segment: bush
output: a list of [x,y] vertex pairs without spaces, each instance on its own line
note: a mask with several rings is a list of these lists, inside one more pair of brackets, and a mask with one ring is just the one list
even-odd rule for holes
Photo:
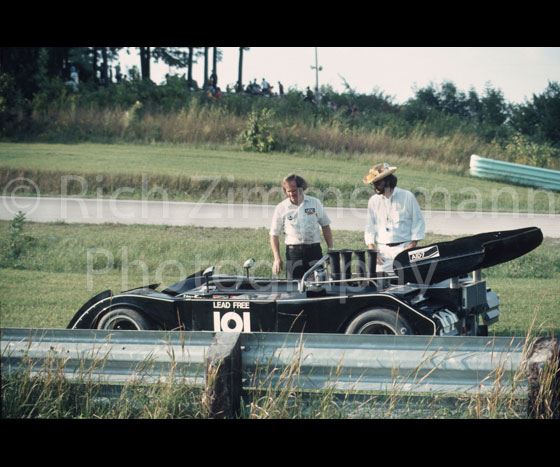
[[25,234],[23,230],[25,218],[25,213],[18,211],[18,212],[11,221],[9,238],[7,240],[3,245],[2,250],[3,261],[0,261],[1,264],[8,264],[12,267],[18,267],[17,260],[26,253],[29,248],[30,247],[36,244],[36,239],[31,236]]
[[263,153],[269,152],[275,148],[276,144],[275,129],[272,120],[275,114],[270,109],[264,108],[259,111],[253,111],[250,116],[246,127],[239,137],[239,141],[244,150],[255,151]]
[[505,145],[505,150],[510,162],[558,170],[560,167],[560,150],[556,149],[547,143],[539,144],[518,133],[513,137],[509,143]]

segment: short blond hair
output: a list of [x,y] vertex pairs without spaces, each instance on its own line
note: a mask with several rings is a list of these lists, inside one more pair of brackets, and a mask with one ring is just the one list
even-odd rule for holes
[[290,182],[295,181],[296,185],[298,188],[302,188],[302,190],[306,190],[308,186],[306,180],[302,177],[294,173],[291,174],[285,177],[282,183],[282,188],[285,194],[286,194],[286,187]]

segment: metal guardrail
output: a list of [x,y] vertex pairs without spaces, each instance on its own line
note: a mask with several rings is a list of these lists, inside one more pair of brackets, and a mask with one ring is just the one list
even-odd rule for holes
[[[242,333],[236,338],[240,349],[242,382],[243,387],[280,387],[287,384],[296,389],[335,389],[343,391],[385,391],[445,393],[483,393],[491,391],[498,379],[502,388],[508,385],[515,391],[527,391],[526,381],[519,380],[519,369],[524,362],[525,339],[504,337],[446,337],[270,333]],[[43,363],[51,361],[70,380],[94,380],[107,383],[124,383],[132,381],[154,382],[171,378],[195,385],[204,385],[207,357],[219,338],[229,333],[200,332],[124,331],[4,328],[0,330],[2,374],[31,366],[33,374],[41,374]]]
[[470,173],[474,176],[525,185],[534,186],[534,187],[560,191],[560,171],[495,160],[481,157],[473,154],[470,160]]
[[36,375],[41,373],[47,363],[63,372],[65,378],[72,381],[95,380],[106,383],[123,383],[136,381],[150,383],[171,377],[193,385],[204,385],[204,368],[206,351],[211,345],[215,334],[197,332],[121,331],[49,329],[1,328],[0,333],[2,373],[16,371],[21,368],[29,369],[31,374]]
[[[525,339],[515,338],[397,336],[376,335],[257,334],[242,335],[243,374],[261,374],[257,381],[260,385],[265,379],[273,385],[290,384],[303,389],[332,388],[344,391],[384,391],[446,393],[485,393],[493,390],[495,381],[499,379],[502,386],[510,385],[515,392],[526,391],[526,382],[519,381],[518,371],[524,360]],[[297,362],[297,370],[294,375],[286,379],[287,369],[293,367]],[[262,371],[267,369],[278,368],[278,372]]]

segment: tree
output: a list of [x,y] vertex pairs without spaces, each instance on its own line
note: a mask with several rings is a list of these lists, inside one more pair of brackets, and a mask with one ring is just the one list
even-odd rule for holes
[[204,47],[204,70],[203,85],[203,89],[206,89],[208,85],[208,47]]
[[239,50],[239,55],[238,76],[238,80],[236,86],[237,93],[238,92],[242,92],[243,90],[242,70],[243,66],[243,52],[251,49],[248,47],[240,47]]
[[560,147],[560,84],[557,82],[549,82],[548,86],[541,95],[537,95],[533,94],[532,101],[528,101],[524,104],[514,106],[511,119],[511,126],[516,130],[522,134],[530,137],[539,142],[548,142],[556,147]]
[[193,82],[192,77],[192,69],[193,61],[194,47],[188,47],[187,71],[187,83],[189,87],[192,87]]
[[52,79],[58,79],[65,80],[69,79],[70,69],[72,65],[78,69],[81,81],[91,75],[90,48],[86,47],[0,47],[0,73],[7,73],[14,78],[22,95],[29,100],[38,92],[45,83]]
[[142,80],[150,80],[150,57],[151,53],[150,51],[150,47],[139,47],[140,62],[140,66],[141,76]]
[[465,118],[468,114],[466,108],[466,98],[464,93],[459,91],[453,82],[447,81],[442,83],[441,90],[439,93],[439,100],[443,112],[452,115],[458,115]]
[[505,101],[503,94],[500,90],[496,90],[487,85],[485,90],[485,94],[481,100],[483,117],[484,122],[496,127],[502,125],[508,119],[508,107]]
[[482,122],[482,104],[475,89],[471,88],[469,91],[468,96],[465,103],[469,121]]
[[212,70],[213,74],[217,77],[217,63],[219,59],[219,50],[217,47],[213,47],[213,63]]
[[[111,68],[111,63],[118,58],[118,52],[123,47],[92,47],[90,52],[92,57],[92,73],[94,81],[106,87],[112,79]],[[101,65],[98,64],[99,55],[101,55]],[[98,76],[98,71],[99,73],[99,79]]]
[[193,69],[193,64],[197,63],[196,57],[200,55],[199,47],[187,47],[188,51],[186,59],[187,73],[187,82],[189,87],[192,88],[197,87],[197,83],[193,79],[192,75]]
[[141,63],[141,76],[143,80],[150,80],[150,62],[152,58],[157,62],[161,60],[171,67],[181,68],[186,66],[188,62],[187,52],[178,47],[156,47],[152,48],[148,47],[138,47]]

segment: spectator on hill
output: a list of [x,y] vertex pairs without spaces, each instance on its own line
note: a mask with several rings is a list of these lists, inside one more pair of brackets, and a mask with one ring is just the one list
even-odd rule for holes
[[70,80],[65,82],[66,85],[72,88],[73,91],[76,92],[78,91],[79,77],[78,73],[75,67],[76,66],[71,66]]

